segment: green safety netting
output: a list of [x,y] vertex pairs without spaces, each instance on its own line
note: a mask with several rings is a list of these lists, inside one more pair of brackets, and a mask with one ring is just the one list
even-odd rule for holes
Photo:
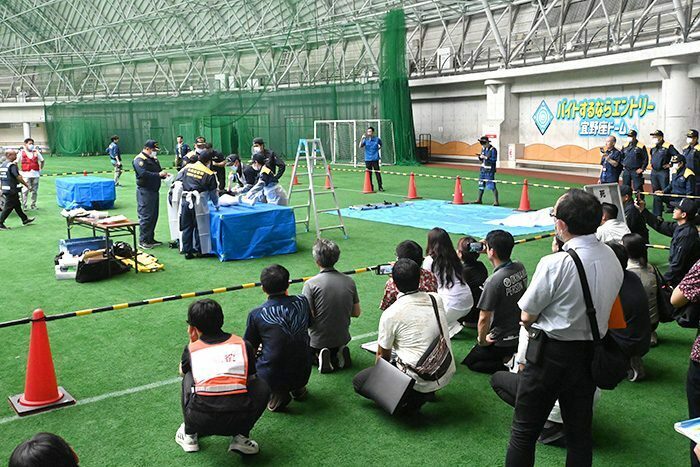
[[402,10],[387,15],[386,27],[382,34],[381,82],[318,85],[278,90],[222,92],[195,97],[134,98],[127,100],[98,100],[54,103],[45,108],[46,124],[49,145],[53,154],[66,155],[104,154],[112,135],[119,135],[121,152],[126,154],[139,152],[147,139],[159,140],[162,156],[173,154],[177,135],[182,135],[190,145],[196,136],[202,135],[224,154],[235,153],[248,157],[253,138],[259,136],[265,139],[267,147],[288,159],[294,157],[299,138],[313,138],[315,120],[343,120],[388,119],[392,121],[393,135],[381,135],[388,151],[387,140],[396,139],[396,153],[391,156],[398,163],[411,163],[415,161],[413,124],[405,61],[405,24]]

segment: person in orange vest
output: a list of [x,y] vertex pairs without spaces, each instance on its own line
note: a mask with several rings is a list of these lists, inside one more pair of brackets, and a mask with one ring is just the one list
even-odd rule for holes
[[184,421],[176,432],[175,440],[185,452],[195,452],[199,450],[198,437],[210,435],[233,436],[228,451],[248,455],[258,454],[259,448],[258,443],[249,437],[251,430],[264,411],[270,396],[269,385],[262,379],[257,377],[255,352],[251,344],[240,337],[223,331],[224,316],[220,304],[210,298],[194,302],[189,306],[187,319],[190,342],[184,349],[180,365],[180,373],[183,377],[182,390],[182,405]]
[[20,170],[20,173],[27,183],[28,187],[22,188],[22,208],[26,210],[29,197],[31,193],[31,202],[30,209],[34,210],[36,207],[40,175],[41,171],[44,166],[44,159],[36,146],[32,138],[25,138],[23,147],[18,151],[18,160],[17,164]]

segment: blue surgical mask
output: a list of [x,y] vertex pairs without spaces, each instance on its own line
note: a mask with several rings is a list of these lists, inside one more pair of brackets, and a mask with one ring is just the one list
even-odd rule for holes
[[35,147],[33,144],[29,144],[27,147],[28,151],[34,151]]

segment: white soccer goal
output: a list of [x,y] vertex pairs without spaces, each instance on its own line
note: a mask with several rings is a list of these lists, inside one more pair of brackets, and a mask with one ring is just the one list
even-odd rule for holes
[[368,127],[372,126],[375,130],[375,135],[382,140],[382,146],[380,154],[383,165],[394,165],[396,160],[394,140],[393,121],[384,119],[366,119],[362,120],[314,120],[314,138],[320,139],[326,151],[327,156],[333,164],[347,164],[355,166],[364,164],[364,149],[359,147],[362,136]]

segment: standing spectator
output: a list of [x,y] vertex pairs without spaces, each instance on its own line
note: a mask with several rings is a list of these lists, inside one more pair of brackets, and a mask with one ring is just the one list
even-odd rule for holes
[[[391,362],[392,352],[396,352],[396,365],[415,380],[415,384],[405,395],[395,413],[410,413],[418,411],[423,404],[433,396],[434,392],[446,386],[456,371],[453,359],[446,374],[436,381],[423,380],[412,369],[440,334],[447,335],[446,319],[441,299],[438,295],[419,291],[420,266],[413,261],[405,258],[397,261],[394,265],[392,274],[400,293],[398,299],[380,317],[378,332],[378,346],[377,357]],[[353,387],[358,394],[369,397],[362,392],[362,387],[375,368],[371,367],[359,372],[353,379]],[[439,322],[434,307],[431,297],[435,300]],[[452,352],[450,341],[447,338],[447,344]]]
[[645,289],[639,277],[627,269],[628,258],[624,247],[620,243],[614,242],[606,243],[614,252],[624,271],[623,282],[619,293],[620,301],[626,325],[624,329],[610,329],[610,333],[626,356],[630,359],[630,368],[628,372],[628,379],[633,382],[644,379],[645,373],[642,358],[649,350],[651,337],[651,326],[649,314],[648,302]]
[[[700,171],[700,144],[698,144],[698,130],[694,129],[690,129],[686,135],[686,146],[684,146],[682,153],[686,160],[686,166],[694,172]],[[696,189],[694,194],[700,193],[700,188],[699,190],[696,184]]]
[[175,440],[185,452],[194,452],[199,450],[198,437],[210,435],[233,436],[228,450],[250,455],[259,453],[259,445],[249,437],[251,429],[263,413],[269,397],[269,388],[265,381],[256,377],[255,360],[255,351],[251,344],[237,336],[223,331],[224,315],[220,304],[210,299],[202,299],[189,305],[187,319],[190,342],[184,349],[180,364],[180,373],[183,377],[182,386],[182,408],[184,419],[176,434]]
[[178,171],[185,165],[184,160],[185,157],[190,151],[189,145],[186,144],[182,135],[178,135],[176,138],[175,158],[174,163],[175,166]]
[[[686,392],[690,419],[700,417],[700,335],[698,335],[693,344],[690,355],[690,360],[686,383]],[[674,307],[679,308],[691,303],[700,303],[700,261],[696,262],[674,290],[671,297],[671,303]],[[693,451],[696,447],[694,442],[691,441],[691,466],[700,466],[698,458]]]
[[[539,352],[530,352],[519,383],[506,462],[507,466],[530,466],[535,464],[535,448],[538,437],[557,398],[560,402],[567,441],[567,465],[592,465],[592,410],[595,387],[590,370],[593,340],[579,275],[573,260],[568,253],[560,252],[543,257],[538,264],[530,285],[518,304],[522,310],[521,321],[534,334],[529,340],[528,349],[536,349],[539,345]],[[623,273],[612,250],[597,240],[594,235],[602,217],[602,207],[594,196],[579,189],[571,189],[558,199],[553,211],[555,234],[564,243],[563,250],[575,249],[583,264],[594,303],[600,335],[606,335],[610,312],[622,283]]]
[[308,300],[303,295],[295,296],[288,296],[287,291],[289,284],[289,271],[282,266],[275,264],[262,269],[260,280],[263,290],[268,296],[268,300],[260,306],[251,311],[248,316],[245,338],[260,353],[256,365],[258,375],[270,385],[272,394],[268,406],[269,411],[279,411],[289,404],[292,399],[299,400],[305,398],[307,394],[306,385],[310,376],[312,364],[308,331],[311,317]]
[[350,350],[347,346],[351,339],[349,330],[352,318],[360,317],[361,312],[359,298],[354,280],[341,272],[337,271],[334,267],[340,257],[340,249],[335,242],[325,239],[318,239],[315,243],[312,250],[313,257],[321,272],[307,281],[304,285],[302,292],[309,302],[311,313],[312,323],[309,329],[310,345],[318,360],[320,373],[328,373],[338,369],[345,369],[351,366]]
[[490,144],[490,140],[487,136],[483,136],[478,140],[482,147],[481,153],[478,157],[481,163],[478,186],[479,192],[478,197],[474,204],[482,204],[482,200],[485,188],[493,191],[494,199],[493,206],[499,206],[498,190],[495,181],[496,167],[498,158],[497,153],[497,149]]
[[658,304],[657,290],[659,286],[656,272],[653,266],[648,261],[646,242],[639,234],[628,234],[623,237],[623,245],[628,255],[627,270],[633,273],[639,277],[643,285],[647,299],[648,304],[651,329],[650,343],[651,347],[655,347],[658,343],[658,339],[656,331],[659,323]]
[[[657,130],[649,135],[652,137],[652,146],[650,147],[651,159],[651,183],[653,192],[664,190],[669,184],[670,178],[670,174],[669,170],[671,166],[672,157],[679,154],[672,144],[664,140],[664,135],[661,130]],[[654,197],[653,210],[654,215],[658,217],[662,216],[663,210],[663,199],[659,197]],[[693,186],[693,192],[695,187]]]
[[462,362],[471,370],[490,374],[506,369],[504,364],[516,353],[518,346],[519,324],[521,311],[517,302],[523,295],[527,287],[527,273],[521,262],[512,262],[511,257],[514,241],[512,234],[502,230],[495,230],[488,233],[485,239],[486,254],[494,269],[493,274],[484,283],[483,292],[478,303],[479,314],[477,343]]
[[114,178],[115,186],[121,186],[119,183],[119,179],[123,171],[123,167],[122,162],[120,149],[118,144],[119,142],[119,135],[115,135],[111,137],[111,143],[107,148],[107,152],[110,158],[110,160],[114,168]]
[[36,219],[27,217],[22,208],[19,196],[19,186],[22,185],[28,188],[28,184],[20,174],[16,163],[17,153],[13,150],[6,150],[5,155],[5,160],[0,166],[0,190],[4,198],[4,204],[0,218],[0,230],[9,230],[10,228],[3,224],[13,210],[17,213],[25,226]]
[[623,168],[622,165],[622,153],[615,147],[616,139],[614,136],[608,136],[605,141],[605,147],[600,149],[601,155],[601,160],[600,165],[602,166],[599,178],[599,183],[618,183]]
[[[644,179],[643,174],[648,164],[648,156],[646,148],[642,143],[637,140],[637,130],[630,130],[627,134],[627,139],[628,143],[622,150],[624,158],[622,163],[623,167],[623,184],[630,186],[634,191],[639,192],[643,191]],[[639,196],[643,199],[643,194]]]
[[625,218],[628,227],[631,232],[639,235],[644,239],[645,243],[649,243],[649,234],[645,219],[635,205],[631,188],[626,185],[620,185],[619,189],[624,208]]
[[9,462],[9,467],[77,467],[79,464],[78,456],[68,443],[64,439],[57,435],[43,432],[35,435],[30,439],[17,446],[12,453]]
[[470,312],[474,304],[470,288],[462,276],[462,265],[458,257],[448,233],[443,228],[433,228],[428,234],[428,239],[426,251],[427,255],[423,262],[422,267],[433,272],[437,278],[438,286],[438,293],[441,297],[445,305],[445,311],[451,338],[463,328],[459,321]]
[[155,140],[147,140],[141,153],[134,158],[133,165],[135,171],[137,187],[137,210],[140,224],[139,235],[139,245],[144,249],[150,249],[163,243],[154,239],[154,232],[158,220],[159,208],[159,191],[161,184],[161,180],[167,177],[167,173],[163,171],[157,157],[159,146]]
[[22,176],[28,184],[22,190],[22,208],[26,210],[28,201],[31,193],[31,202],[30,209],[35,210],[36,206],[40,176],[44,166],[44,159],[38,148],[34,145],[34,141],[31,137],[24,140],[24,145],[20,150],[18,156],[18,165]]
[[697,212],[697,207],[693,199],[683,198],[675,207],[673,213],[673,222],[661,221],[648,211],[643,200],[638,201],[638,208],[648,224],[661,234],[672,237],[669,254],[669,266],[662,278],[673,287],[677,285],[692,266],[700,257],[700,239],[695,223],[695,219]]
[[380,151],[382,146],[382,142],[380,138],[374,136],[375,129],[371,126],[367,128],[366,132],[362,137],[358,147],[365,149],[365,162],[366,170],[370,171],[370,178],[371,190],[374,191],[374,187],[371,176],[372,172],[375,174],[379,191],[382,192],[384,191],[380,169],[380,160],[381,162]]
[[618,215],[619,211],[616,205],[609,203],[602,203],[602,210],[603,214],[600,225],[596,231],[596,236],[598,240],[604,243],[611,241],[621,243],[623,236],[630,233],[630,230],[625,221],[618,220]]
[[479,310],[477,306],[481,296],[484,283],[488,276],[488,271],[485,265],[479,259],[479,252],[470,251],[470,244],[477,243],[477,240],[470,236],[466,236],[459,239],[457,247],[457,252],[458,256],[462,262],[462,276],[469,286],[473,299],[474,304],[470,312],[461,322],[467,327],[475,328],[479,317]]
[[[419,265],[423,263],[423,258],[422,249],[419,244],[412,240],[405,240],[397,245],[395,252],[397,260],[403,258],[412,260]],[[380,306],[380,310],[384,311],[395,302],[400,292],[391,276],[386,283],[383,297]],[[420,268],[420,277],[418,290],[424,292],[437,292],[437,280],[434,274],[428,269]]]

